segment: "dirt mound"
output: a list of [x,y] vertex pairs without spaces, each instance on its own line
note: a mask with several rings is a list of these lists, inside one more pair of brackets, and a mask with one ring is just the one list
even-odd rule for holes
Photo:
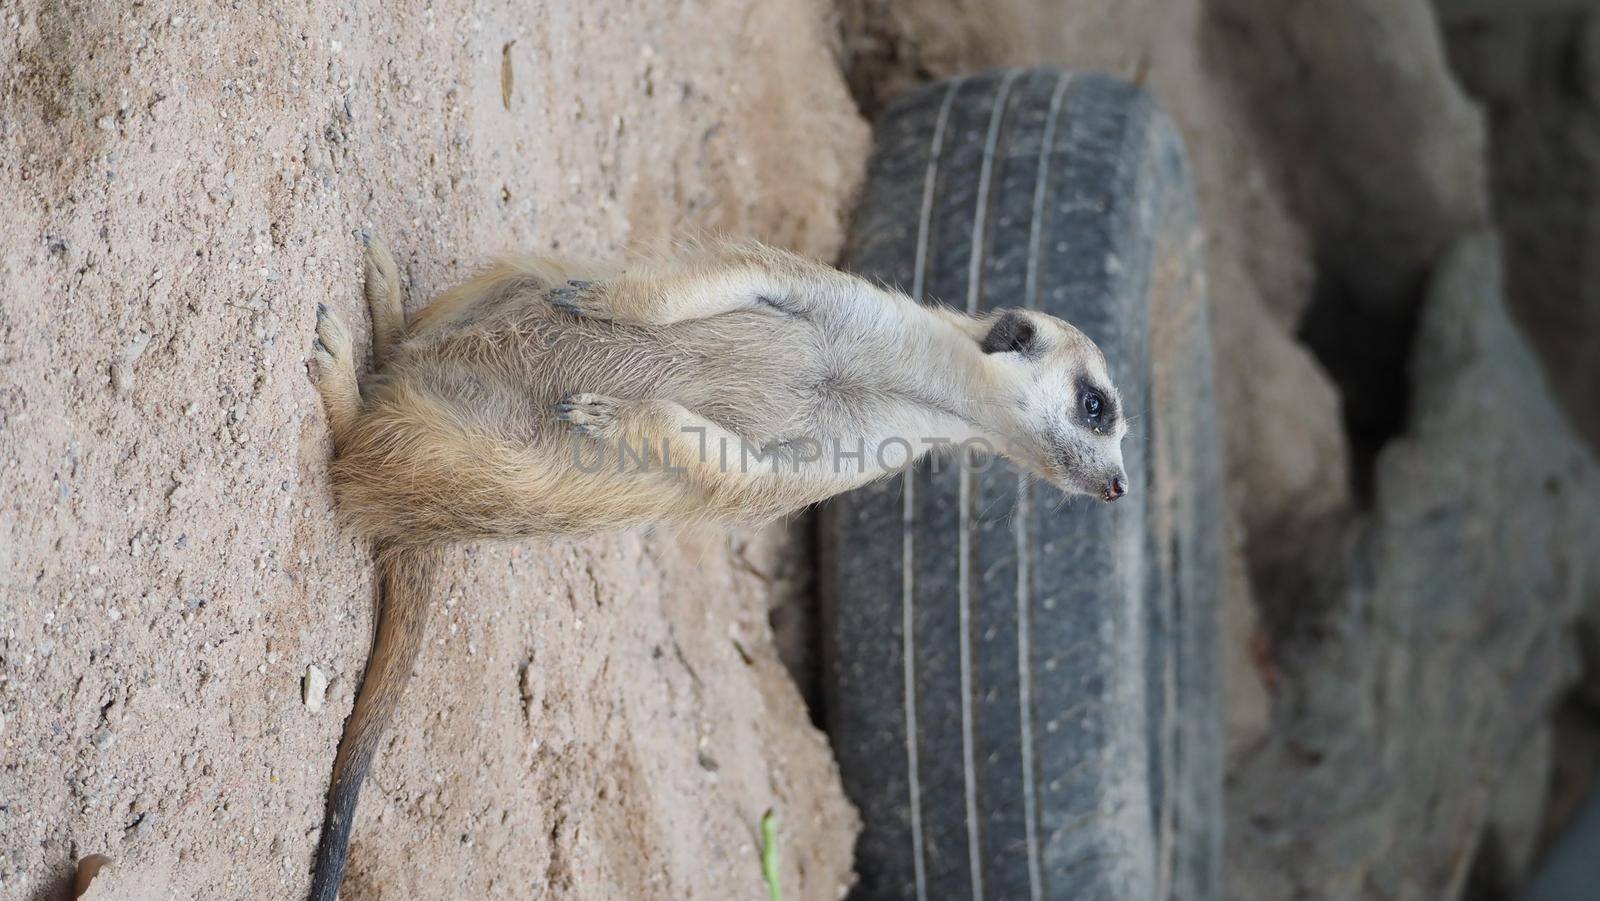
[[[78,855],[102,851],[117,859],[114,886],[166,884],[181,898],[293,897],[306,886],[332,754],[367,652],[372,604],[368,550],[335,529],[326,474],[329,440],[304,364],[319,301],[360,322],[358,228],[383,234],[397,253],[413,308],[497,251],[515,248],[603,254],[698,227],[752,235],[828,258],[867,151],[868,135],[835,64],[821,6],[715,1],[669,14],[611,0],[573,6],[401,11],[383,3],[296,4],[274,13],[167,2],[11,5],[0,30],[0,205],[0,504],[5,511],[0,550],[0,896],[55,898]],[[769,806],[780,817],[785,887],[790,896],[833,899],[849,879],[854,823],[828,752],[774,653],[766,613],[784,544],[774,536],[637,534],[562,546],[480,546],[454,551],[415,685],[364,794],[346,897],[525,897],[538,886],[595,897],[751,897],[762,891],[757,822]],[[306,706],[301,685],[313,665],[332,680],[320,712]]]

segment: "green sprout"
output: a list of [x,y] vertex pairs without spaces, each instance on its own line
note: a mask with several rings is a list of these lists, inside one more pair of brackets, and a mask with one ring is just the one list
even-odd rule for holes
[[774,810],[769,809],[763,814],[760,824],[762,839],[761,865],[763,877],[769,888],[771,901],[782,901],[779,868],[778,826]]

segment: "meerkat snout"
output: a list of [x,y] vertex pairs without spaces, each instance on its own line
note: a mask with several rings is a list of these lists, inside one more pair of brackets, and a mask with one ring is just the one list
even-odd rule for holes
[[1120,447],[1127,430],[1120,397],[1110,379],[1103,353],[1086,335],[1065,321],[1035,311],[1007,310],[992,317],[980,342],[983,349],[1011,375],[1019,414],[1015,423],[1014,448],[1008,455],[1068,494],[1090,494],[1110,503],[1130,490]]
[[1103,499],[1108,502],[1114,501],[1127,493],[1126,478],[1124,474],[1119,473],[1108,480],[1104,490]]

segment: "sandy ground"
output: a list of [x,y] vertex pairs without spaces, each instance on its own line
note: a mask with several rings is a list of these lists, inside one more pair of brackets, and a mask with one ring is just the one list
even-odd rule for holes
[[[382,233],[398,255],[413,308],[496,251],[515,248],[603,254],[693,228],[730,230],[830,258],[870,140],[841,76],[825,5],[708,0],[666,10],[621,0],[577,4],[292,2],[258,13],[251,3],[12,3],[0,8],[0,716],[0,897],[58,898],[76,857],[104,851],[119,863],[95,888],[101,897],[281,898],[304,891],[334,747],[367,651],[372,602],[368,549],[335,529],[326,474],[329,438],[304,365],[318,301],[359,322],[357,228]],[[780,817],[785,897],[834,899],[849,881],[854,822],[829,755],[775,654],[766,608],[783,590],[781,536],[637,534],[559,546],[476,546],[454,552],[415,686],[366,786],[346,898],[538,897],[747,898],[761,894],[756,823],[769,807]],[[333,679],[320,711],[301,700],[308,665]]]

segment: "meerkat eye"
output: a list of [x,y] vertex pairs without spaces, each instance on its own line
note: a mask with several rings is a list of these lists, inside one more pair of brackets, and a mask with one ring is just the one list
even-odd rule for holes
[[1081,403],[1085,415],[1091,422],[1099,422],[1102,416],[1104,401],[1097,392],[1090,390],[1083,393]]

